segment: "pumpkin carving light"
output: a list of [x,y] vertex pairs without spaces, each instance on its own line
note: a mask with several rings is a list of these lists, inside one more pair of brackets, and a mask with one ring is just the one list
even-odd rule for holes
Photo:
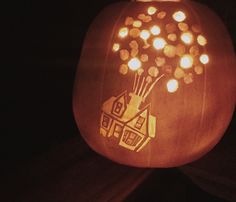
[[142,167],[168,167],[181,165],[197,159],[209,151],[218,143],[229,123],[234,109],[235,101],[235,57],[229,36],[221,22],[209,9],[197,3],[189,1],[160,1],[121,2],[108,7],[98,16],[88,32],[84,45],[76,77],[73,105],[76,121],[82,135],[86,141],[94,150],[110,159],[123,164]]

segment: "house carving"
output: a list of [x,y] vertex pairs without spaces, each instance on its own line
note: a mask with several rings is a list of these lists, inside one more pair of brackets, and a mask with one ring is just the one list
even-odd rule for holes
[[155,137],[156,129],[156,118],[150,114],[150,104],[141,109],[139,109],[142,101],[142,97],[131,93],[129,103],[128,101],[127,92],[125,91],[120,95],[116,97],[112,97],[105,101],[102,107],[102,113],[100,123],[100,134],[107,138],[113,137],[118,139],[118,145],[129,150],[138,152],[144,148],[148,143],[151,139]]

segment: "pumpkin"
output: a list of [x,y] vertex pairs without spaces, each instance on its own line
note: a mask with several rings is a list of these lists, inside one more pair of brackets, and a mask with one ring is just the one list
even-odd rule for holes
[[119,2],[107,7],[98,15],[88,31],[83,48],[74,85],[73,108],[75,119],[82,136],[89,145],[98,153],[118,163],[140,167],[170,167],[179,166],[194,161],[210,151],[221,139],[231,119],[235,104],[235,57],[230,38],[224,26],[218,17],[206,7],[198,3],[189,1],[167,1],[127,2]]

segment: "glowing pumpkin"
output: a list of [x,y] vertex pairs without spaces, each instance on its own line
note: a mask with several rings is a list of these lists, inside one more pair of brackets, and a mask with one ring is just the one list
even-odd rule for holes
[[207,8],[195,2],[179,1],[155,1],[151,2],[122,2],[109,6],[96,18],[87,35],[80,60],[76,78],[73,102],[74,114],[81,134],[89,145],[96,151],[110,159],[123,164],[142,167],[168,167],[181,165],[197,159],[212,149],[221,138],[231,119],[235,103],[235,57],[229,36],[218,17]]

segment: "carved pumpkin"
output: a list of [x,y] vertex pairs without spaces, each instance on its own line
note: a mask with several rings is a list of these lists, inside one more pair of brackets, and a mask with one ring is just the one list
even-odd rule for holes
[[121,2],[110,6],[103,10],[91,26],[85,41],[76,77],[73,102],[73,107],[75,118],[82,136],[94,150],[108,158],[122,164],[143,167],[167,167],[178,166],[196,160],[208,152],[219,142],[231,119],[235,103],[235,57],[229,36],[222,23],[216,15],[206,7],[197,3],[189,1],[153,1],[151,2]]

